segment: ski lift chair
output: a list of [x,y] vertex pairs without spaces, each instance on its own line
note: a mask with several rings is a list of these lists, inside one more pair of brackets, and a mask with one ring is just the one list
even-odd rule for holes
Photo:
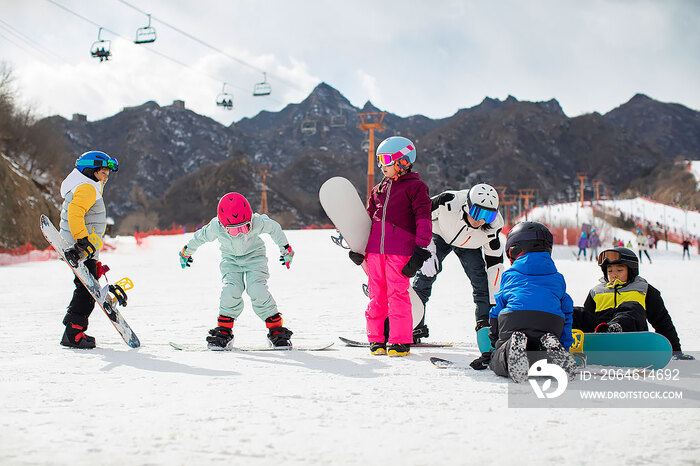
[[364,139],[361,145],[361,148],[363,152],[364,152],[368,151],[370,146],[369,139]]
[[92,57],[100,59],[100,62],[108,60],[111,55],[111,40],[102,40],[100,36],[102,28],[100,27],[98,31],[98,39],[92,45],[90,51]]
[[337,115],[332,115],[331,118],[330,126],[336,128],[345,127],[347,122],[347,121],[341,110],[339,114]]
[[439,173],[440,170],[438,165],[434,163],[432,163],[428,165],[427,169],[427,173],[430,174],[435,174]]
[[152,15],[148,14],[148,25],[144,27],[138,28],[136,32],[136,37],[134,41],[135,44],[142,44],[151,43],[156,40],[156,32],[155,28],[151,26],[151,16]]
[[225,91],[226,82],[224,83],[221,92],[217,96],[216,101],[216,105],[222,107],[226,110],[233,110],[233,96]]
[[301,126],[301,130],[302,134],[309,136],[313,135],[315,134],[317,130],[316,125],[316,120],[305,118],[302,122]]
[[267,73],[263,72],[264,77],[262,82],[255,84],[253,92],[253,96],[266,96],[271,94],[271,85],[267,82],[266,78],[266,74]]

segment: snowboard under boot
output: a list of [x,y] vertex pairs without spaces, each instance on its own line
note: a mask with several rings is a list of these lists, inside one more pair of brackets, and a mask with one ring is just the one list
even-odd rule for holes
[[232,328],[234,324],[234,318],[227,316],[219,315],[217,320],[218,326],[215,328],[209,331],[210,336],[206,337],[206,341],[208,342],[208,348],[215,350],[225,349],[233,345],[234,337],[232,333]]
[[207,348],[214,350],[219,350],[226,349],[233,345],[234,337],[232,333],[232,329],[230,328],[219,326],[215,328],[208,331],[210,335],[205,338],[208,343]]
[[567,374],[570,381],[575,378],[577,366],[574,357],[561,344],[558,338],[553,333],[547,333],[540,338],[541,344],[551,362],[561,367]]
[[267,338],[273,347],[292,347],[292,344],[290,338],[293,333],[292,331],[282,326],[270,328],[269,329]]
[[265,323],[268,330],[268,334],[267,338],[273,347],[291,347],[292,345],[290,338],[293,333],[292,331],[283,326],[282,314],[278,313],[265,319]]
[[523,383],[528,380],[529,362],[526,351],[527,343],[527,337],[524,333],[516,331],[512,333],[510,340],[510,345],[507,357],[508,373],[511,379],[517,383]]

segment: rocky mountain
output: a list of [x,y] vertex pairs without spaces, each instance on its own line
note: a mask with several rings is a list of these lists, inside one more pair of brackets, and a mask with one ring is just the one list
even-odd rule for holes
[[48,214],[54,224],[58,225],[59,217],[58,205],[54,197],[46,188],[30,178],[29,172],[6,155],[0,155],[0,211],[3,215],[0,219],[0,248],[14,248],[29,242],[35,247],[44,248],[48,246],[39,228],[39,218],[41,214]]
[[647,144],[668,159],[679,157],[697,159],[700,155],[700,112],[688,108],[680,104],[659,102],[642,94],[636,94],[631,100],[606,114],[605,119],[620,128],[623,133],[628,133]]
[[[52,117],[39,122],[63,134],[71,155],[62,160],[43,161],[44,165],[60,166],[61,177],[70,169],[76,155],[90,149],[100,149],[120,158],[120,172],[110,179],[107,193],[108,209],[125,232],[154,225],[200,224],[210,219],[219,196],[228,191],[240,191],[255,205],[259,205],[262,189],[261,170],[268,170],[267,193],[271,215],[290,228],[327,221],[316,199],[319,186],[330,176],[341,175],[353,180],[361,194],[365,192],[367,159],[366,132],[358,129],[359,113],[378,111],[369,101],[361,108],[354,107],[340,92],[321,82],[303,102],[288,105],[279,112],[262,112],[252,118],[245,118],[228,127],[186,109],[182,101],[162,107],[153,102],[125,109],[112,117],[92,122]],[[539,201],[562,200],[575,196],[578,171],[600,180],[612,193],[634,188],[633,181],[649,176],[656,167],[683,155],[697,158],[700,151],[700,113],[678,104],[667,104],[639,95],[604,116],[597,113],[568,118],[556,100],[541,102],[520,102],[512,96],[503,101],[488,98],[475,107],[462,109],[449,118],[434,120],[420,115],[404,118],[387,112],[384,118],[385,131],[376,133],[376,143],[391,135],[403,135],[415,141],[419,154],[415,167],[434,192],[465,187],[480,181],[508,187],[511,194],[521,188],[536,188]]]
[[141,207],[143,195],[149,200],[159,199],[173,182],[207,164],[221,161],[238,156],[244,151],[243,141],[236,132],[207,117],[199,115],[185,108],[184,104],[176,101],[173,105],[162,107],[152,101],[139,106],[127,108],[112,117],[92,122],[82,121],[78,118],[71,120],[56,116],[48,118],[43,122],[64,135],[71,155],[58,162],[64,175],[70,170],[79,154],[89,150],[101,150],[117,158],[120,163],[119,172],[111,176],[106,195],[109,212],[118,218],[122,218]]

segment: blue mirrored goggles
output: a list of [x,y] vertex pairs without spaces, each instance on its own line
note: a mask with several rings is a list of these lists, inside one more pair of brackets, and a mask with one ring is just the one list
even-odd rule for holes
[[83,160],[79,160],[76,165],[77,168],[81,169],[89,167],[99,168],[106,167],[117,173],[119,164],[117,160],[118,159],[110,158],[106,160],[102,159]]
[[484,220],[488,224],[493,222],[497,218],[498,214],[498,210],[492,210],[477,206],[478,205],[472,205],[467,212],[464,205],[463,207],[463,211],[473,218],[475,221]]

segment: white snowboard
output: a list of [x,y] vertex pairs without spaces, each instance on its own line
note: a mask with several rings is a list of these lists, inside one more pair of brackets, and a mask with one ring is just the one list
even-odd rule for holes
[[[371,227],[371,220],[361,199],[353,184],[344,177],[333,177],[322,184],[319,193],[319,200],[324,210],[352,251],[359,253],[364,255]],[[413,288],[409,285],[409,294],[411,301],[414,327],[422,320],[424,313],[424,305]],[[362,268],[367,274],[366,262],[362,262]]]

